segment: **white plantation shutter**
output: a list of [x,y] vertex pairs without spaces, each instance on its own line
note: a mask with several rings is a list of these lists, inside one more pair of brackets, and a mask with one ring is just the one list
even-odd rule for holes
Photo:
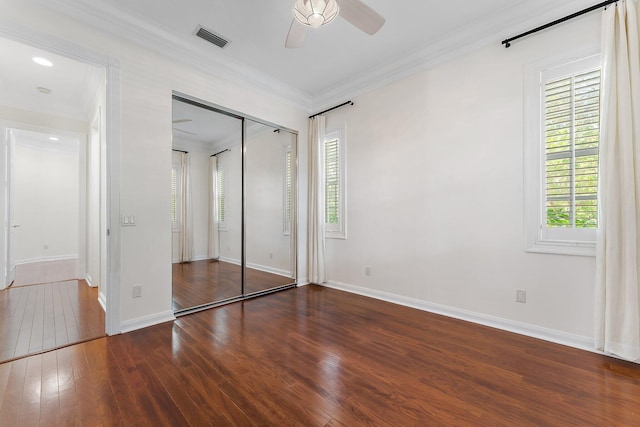
[[340,186],[339,139],[330,139],[325,142],[325,221],[328,226],[328,230],[332,230],[331,226],[337,226],[341,220],[340,215]]
[[171,173],[171,202],[172,204],[171,209],[171,213],[172,223],[175,228],[178,222],[177,209],[177,171],[175,166],[172,166]]
[[544,86],[544,127],[543,131],[545,159],[545,186],[544,190],[545,202],[545,225],[549,228],[593,229],[598,227],[598,187],[598,160],[600,109],[600,69],[595,69],[546,82]]
[[292,156],[291,149],[289,146],[286,151],[285,160],[285,164],[284,205],[284,226],[283,228],[285,233],[289,233],[291,226],[291,213],[292,193],[293,189],[292,172]]
[[219,228],[226,228],[226,216],[225,193],[225,173],[224,169],[218,169],[217,184],[218,212],[218,218]]

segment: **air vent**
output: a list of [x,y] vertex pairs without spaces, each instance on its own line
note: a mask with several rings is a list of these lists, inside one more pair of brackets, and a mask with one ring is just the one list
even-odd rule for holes
[[228,43],[228,41],[216,34],[200,26],[196,30],[195,35],[223,49]]

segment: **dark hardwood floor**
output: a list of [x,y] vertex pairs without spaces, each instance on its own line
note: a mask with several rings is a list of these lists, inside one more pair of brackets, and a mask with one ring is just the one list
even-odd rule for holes
[[104,338],[0,365],[0,426],[38,425],[263,426],[631,426],[640,425],[640,366],[571,348],[330,289],[313,286],[306,286],[181,317],[178,320],[122,335]]
[[105,335],[104,312],[98,302],[98,290],[88,286],[84,280],[73,280],[69,281],[26,286],[10,287],[0,292],[0,362],[100,337]]
[[[173,310],[179,310],[226,299],[241,295],[241,269],[239,265],[213,260],[203,260],[191,262],[172,264],[173,278]],[[246,282],[246,293],[250,293],[264,290],[293,283],[291,278],[248,268]]]

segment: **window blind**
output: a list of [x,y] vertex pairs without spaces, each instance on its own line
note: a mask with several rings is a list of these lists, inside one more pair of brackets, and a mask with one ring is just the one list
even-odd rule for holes
[[171,172],[171,198],[172,203],[171,212],[172,224],[176,225],[177,221],[177,171],[175,167],[172,167]]
[[547,227],[595,228],[598,224],[598,212],[597,201],[599,130],[600,118],[600,70],[593,70],[545,83],[544,91],[544,128],[546,163],[545,173],[546,219]]
[[285,169],[285,231],[289,231],[291,222],[291,200],[293,184],[292,181],[292,167],[291,160],[292,162],[291,150],[286,150]]
[[328,224],[338,224],[340,220],[340,208],[339,204],[340,200],[339,185],[340,185],[339,154],[339,139],[325,141],[325,222]]
[[225,223],[226,221],[225,191],[225,172],[223,169],[219,169],[217,179],[217,186],[218,216],[218,223]]

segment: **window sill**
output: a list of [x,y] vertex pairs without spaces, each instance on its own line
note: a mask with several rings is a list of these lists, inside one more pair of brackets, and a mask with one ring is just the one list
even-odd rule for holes
[[583,256],[596,257],[596,246],[595,242],[563,241],[540,241],[525,249],[526,252],[537,253],[541,253],[562,255]]
[[325,238],[330,239],[346,240],[347,239],[346,234],[337,232],[325,232]]

